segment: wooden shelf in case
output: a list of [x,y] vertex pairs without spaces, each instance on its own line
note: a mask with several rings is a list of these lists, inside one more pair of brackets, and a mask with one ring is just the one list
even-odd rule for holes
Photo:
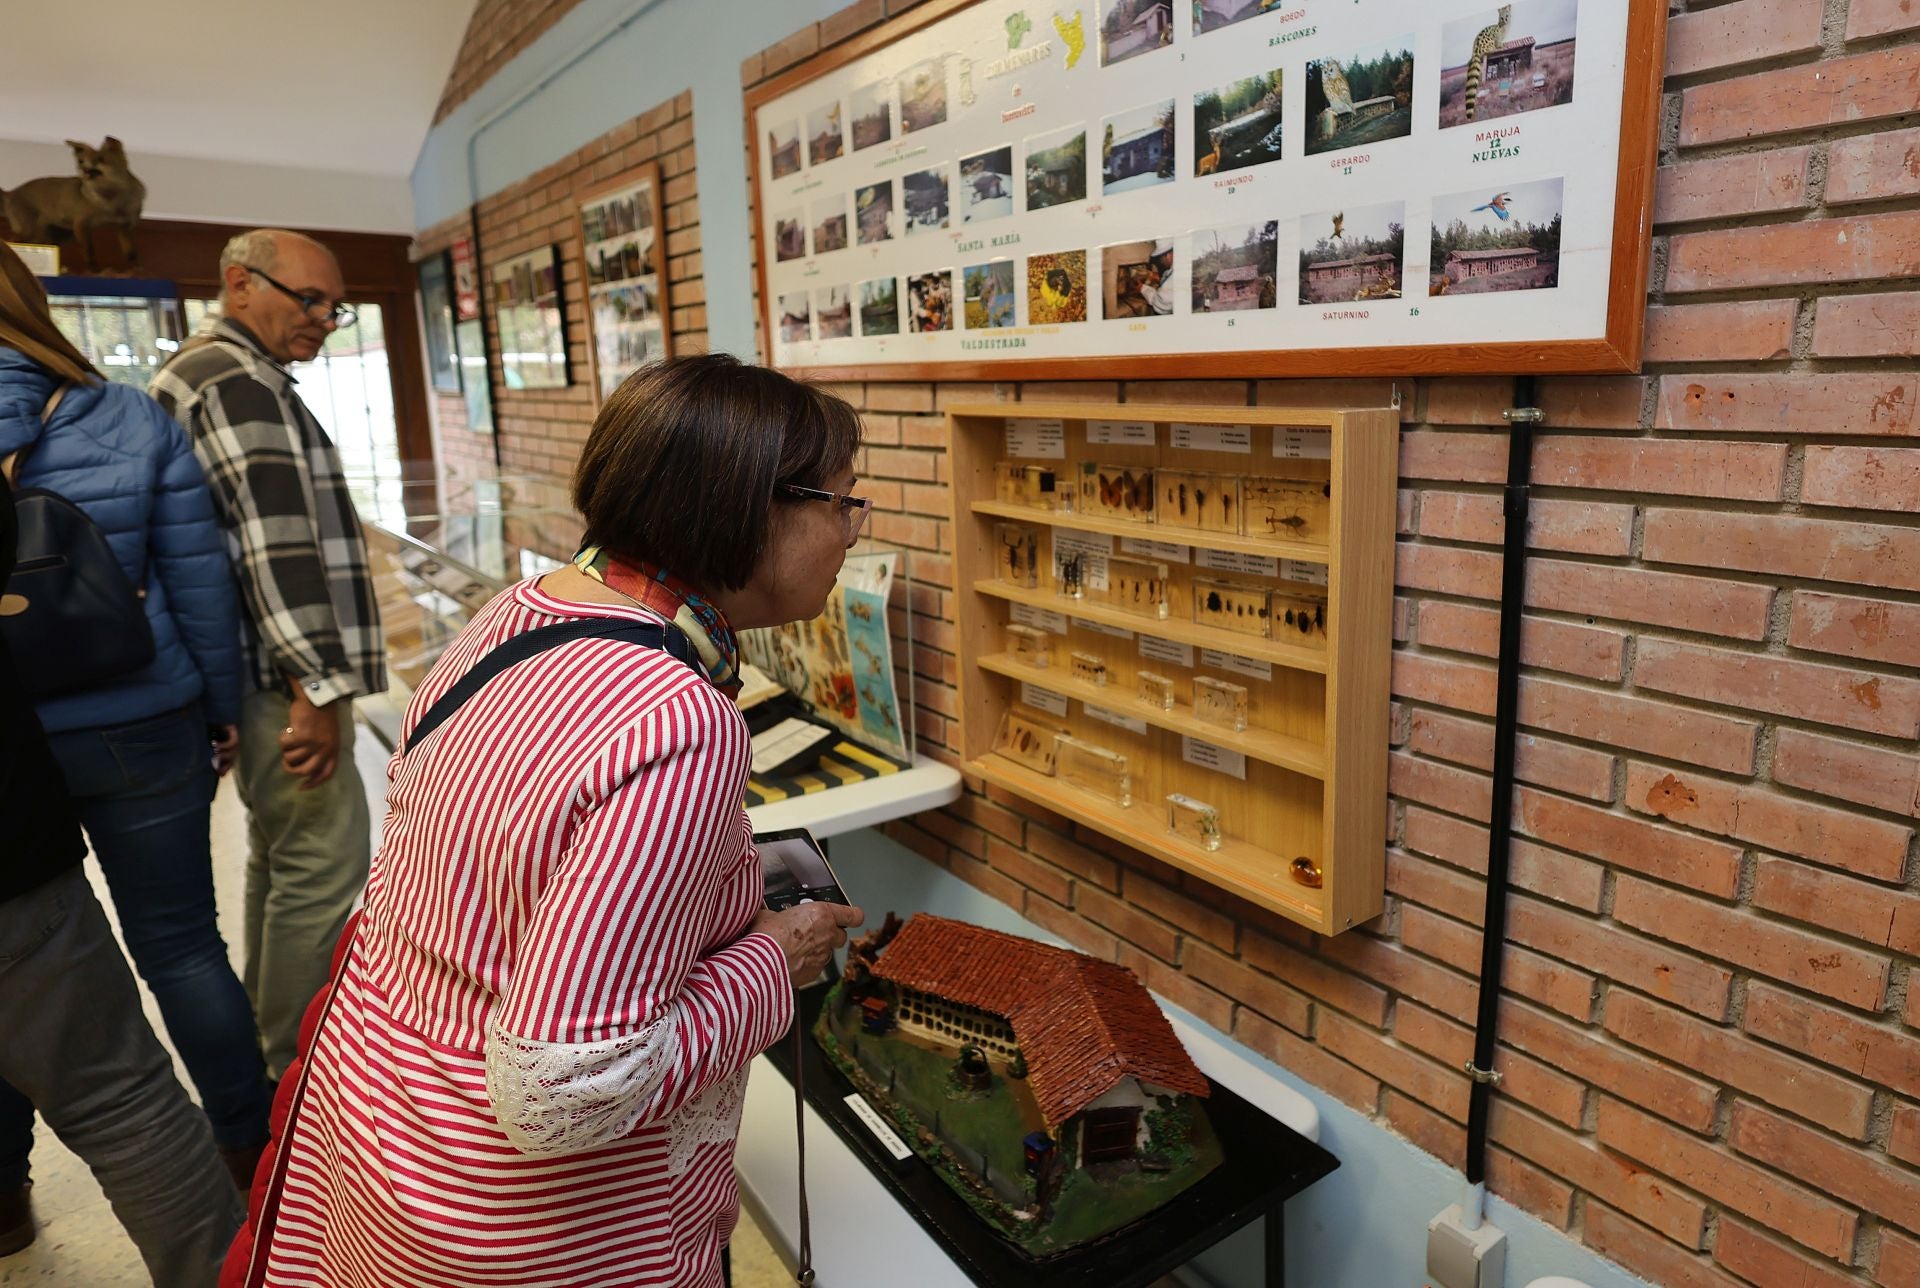
[[983,656],[977,662],[981,669],[1017,680],[1162,728],[1221,746],[1260,761],[1314,778],[1324,778],[1325,760],[1320,747],[1310,741],[1256,728],[1239,731],[1201,721],[1179,708],[1171,710],[1143,701],[1123,688],[1096,685],[1073,678],[1065,668],[1037,668],[1023,664],[1005,653]]
[[1138,800],[1126,809],[990,753],[966,766],[969,772],[1017,793],[1075,821],[1094,828],[1130,846],[1265,907],[1314,926],[1324,918],[1323,891],[1302,886],[1288,874],[1289,858],[1244,841],[1227,838],[1218,850],[1207,851],[1183,842],[1166,831],[1160,800]]
[[1089,621],[1266,662],[1304,672],[1325,673],[1329,667],[1326,653],[1278,644],[1267,638],[1201,626],[1175,617],[1153,618],[1100,605],[1097,601],[1067,599],[1048,590],[1021,588],[993,577],[976,580],[973,588],[981,594]]
[[1141,523],[997,501],[975,501],[971,508],[975,514],[1060,528],[1274,558],[1292,559],[1325,565],[1328,560],[1327,546],[1263,537],[1246,537],[1150,523]]
[[[1297,409],[1046,402],[964,404],[948,412],[959,684],[958,743],[963,760],[983,778],[1321,934],[1337,934],[1379,915],[1384,906],[1387,752],[1398,418],[1392,409]],[[1142,617],[1096,600],[1075,600],[1001,580],[995,525],[1005,520],[1060,532],[1073,530],[1323,566],[1327,645],[1323,651],[1194,623],[1177,601],[1170,619]],[[1001,460],[1041,461],[1007,451],[1015,441],[1048,446],[1047,463],[1066,476],[1087,461],[1169,470],[1322,479],[1328,484],[1326,544],[1210,532],[1023,506],[1000,501],[997,486]],[[1093,686],[1057,668],[1030,668],[1007,655],[1004,632],[1010,603],[1250,660],[1231,677],[1247,689],[1257,728],[1237,733],[1196,721],[1187,706],[1168,711],[1140,701],[1129,685]],[[1136,803],[1126,810],[992,753],[1001,719],[1018,696],[1017,679],[1080,701],[1055,722],[1076,736],[1129,756]],[[1218,808],[1224,843],[1212,853],[1182,841],[1166,829],[1164,795],[1189,794]],[[1183,685],[1204,666],[1141,660],[1089,642],[1123,673],[1145,664]],[[1088,424],[1098,421],[1152,423],[1151,441],[1093,443]],[[1293,881],[1289,867],[1302,854],[1320,863],[1324,884],[1315,890]],[[1246,427],[1232,436],[1188,434],[1175,446],[1172,424]],[[1086,703],[1140,722],[1144,737],[1085,714]],[[1169,569],[1176,593],[1210,571],[1195,563]],[[1237,757],[1215,760],[1193,754],[1178,735],[1189,735]],[[1009,434],[1019,421],[1060,421],[1045,437]],[[1296,584],[1242,569],[1225,575],[1282,588]],[[1327,435],[1317,442],[1282,437],[1295,429]]]

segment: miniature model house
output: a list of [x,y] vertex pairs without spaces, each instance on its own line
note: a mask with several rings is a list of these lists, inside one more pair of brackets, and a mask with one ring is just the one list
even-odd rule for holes
[[958,1047],[971,1043],[1007,1060],[1023,1054],[1029,1084],[1051,1135],[1058,1141],[1077,1136],[1079,1165],[1135,1156],[1147,1144],[1142,1114],[1156,1098],[1206,1095],[1209,1088],[1145,987],[1125,968],[1081,954],[948,919],[921,915],[910,920],[874,966],[873,975],[896,988],[895,1019],[903,1033]]
[[1050,1255],[1138,1220],[1200,1179],[1219,1162],[1219,1147],[1199,1105],[1210,1089],[1145,987],[1125,968],[1089,956],[956,921],[923,915],[865,936],[850,948],[846,975],[828,999],[815,1034],[837,1065],[917,1142],[920,1154],[983,1216],[1032,1255]]

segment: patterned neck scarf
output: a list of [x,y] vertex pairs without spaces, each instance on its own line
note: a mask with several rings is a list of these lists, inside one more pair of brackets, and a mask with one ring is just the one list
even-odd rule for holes
[[720,609],[670,572],[645,563],[631,563],[618,559],[602,546],[586,545],[576,554],[572,564],[585,574],[667,618],[690,639],[712,683],[730,697],[737,697],[741,687],[738,648],[734,634]]

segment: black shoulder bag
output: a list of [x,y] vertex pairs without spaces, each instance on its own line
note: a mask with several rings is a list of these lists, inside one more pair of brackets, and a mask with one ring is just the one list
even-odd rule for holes
[[[155,656],[155,641],[146,614],[143,591],[128,578],[100,527],[78,506],[55,492],[39,488],[13,490],[18,522],[18,563],[0,607],[0,632],[13,656],[22,686],[34,701],[95,688],[150,664]],[[6,485],[13,488],[28,451],[22,450],[0,466]],[[48,423],[70,386],[57,387],[42,412],[42,424]]]

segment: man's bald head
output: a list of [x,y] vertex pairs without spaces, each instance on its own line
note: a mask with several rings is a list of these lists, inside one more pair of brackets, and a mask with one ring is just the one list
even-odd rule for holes
[[[236,235],[225,245],[220,260],[222,313],[249,329],[275,359],[282,362],[311,360],[334,328],[326,314],[344,298],[345,289],[337,261],[325,245],[309,236],[284,229],[257,229]],[[308,306],[298,296],[313,302]]]

